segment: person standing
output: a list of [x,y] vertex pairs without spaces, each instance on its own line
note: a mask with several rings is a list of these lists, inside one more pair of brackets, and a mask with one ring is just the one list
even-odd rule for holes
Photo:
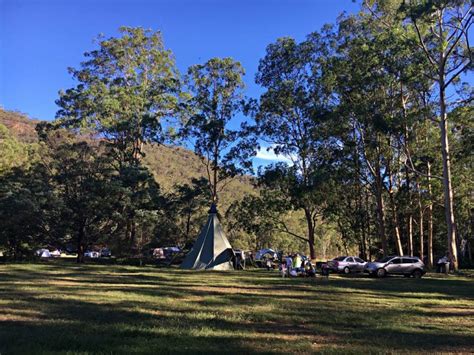
[[286,260],[286,265],[287,267],[286,268],[288,276],[290,276],[290,274],[292,267],[293,261],[291,255],[287,255],[285,262]]

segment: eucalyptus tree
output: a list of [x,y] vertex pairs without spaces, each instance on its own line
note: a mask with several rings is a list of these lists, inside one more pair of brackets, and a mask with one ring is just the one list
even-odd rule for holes
[[[325,169],[331,164],[332,154],[337,151],[337,142],[330,138],[329,119],[332,107],[331,94],[325,90],[323,69],[326,58],[330,55],[330,29],[326,28],[323,33],[312,33],[301,44],[290,38],[281,38],[267,47],[266,54],[260,61],[256,80],[265,90],[260,98],[258,108],[255,114],[255,128],[261,140],[273,151],[290,159],[292,163],[292,167],[275,166],[273,173],[270,168],[264,173],[262,181],[280,190],[285,190],[291,209],[304,211],[307,228],[305,239],[308,243],[311,257],[315,258],[316,254],[314,249],[316,224],[319,217],[324,209],[325,203],[324,195],[320,193],[324,180],[322,176]],[[273,175],[286,178],[282,180],[268,179]]]
[[451,165],[451,156],[449,144],[449,112],[456,106],[456,102],[451,102],[449,93],[452,87],[459,83],[461,76],[472,69],[472,49],[469,43],[469,30],[472,25],[474,14],[472,0],[453,0],[407,1],[400,3],[365,0],[365,5],[375,19],[388,28],[390,24],[386,24],[384,14],[396,15],[401,21],[402,26],[396,26],[408,33],[407,38],[411,38],[410,32],[416,33],[416,38],[412,39],[411,44],[413,50],[424,54],[427,63],[425,73],[430,80],[436,84],[433,95],[437,100],[436,117],[431,118],[439,125],[441,141],[441,152],[443,164],[443,176],[445,215],[447,230],[447,242],[452,264],[456,271],[458,267],[455,217],[454,208],[454,196],[452,184]]
[[33,248],[55,240],[57,227],[56,222],[59,218],[57,213],[60,202],[55,196],[48,172],[40,162],[45,152],[34,139],[26,140],[22,137],[16,137],[12,130],[0,123],[0,226],[0,246],[5,247],[6,255],[18,259],[28,254]]
[[283,223],[280,215],[286,213],[286,208],[283,210],[281,204],[276,204],[273,199],[270,201],[266,198],[267,194],[263,193],[261,196],[247,195],[242,200],[234,202],[229,208],[226,213],[226,218],[228,221],[228,226],[230,230],[243,232],[250,236],[250,242],[247,247],[253,249],[258,250],[267,247],[273,247],[273,235],[280,230],[286,230],[287,226]]
[[451,156],[449,142],[449,117],[448,112],[456,106],[449,100],[449,88],[460,81],[460,75],[472,69],[473,58],[472,49],[469,43],[469,30],[472,25],[474,13],[472,1],[438,1],[423,3],[414,2],[400,9],[407,14],[406,19],[415,29],[418,36],[417,44],[424,53],[431,66],[429,74],[432,80],[437,84],[438,96],[438,115],[436,119],[440,127],[443,165],[443,179],[445,206],[445,212],[447,227],[447,239],[451,262],[456,271],[458,268],[456,229],[454,206],[454,194],[452,186],[451,164]]
[[133,248],[137,233],[137,211],[148,202],[143,200],[145,189],[151,186],[148,170],[140,165],[143,154],[143,144],[150,142],[162,143],[165,138],[163,121],[177,115],[180,91],[180,77],[175,65],[172,52],[164,47],[161,33],[139,28],[121,27],[119,37],[99,38],[98,48],[85,53],[86,59],[78,69],[70,68],[69,71],[79,84],[61,93],[57,103],[61,108],[57,113],[56,125],[70,128],[80,132],[86,130],[95,134],[97,138],[106,141],[110,147],[109,153],[113,158],[114,165],[122,181],[122,195],[118,200],[124,205],[120,208],[126,221],[125,234]]
[[244,130],[239,130],[235,118],[244,108],[244,84],[243,80],[244,70],[240,63],[230,58],[212,58],[205,63],[191,66],[188,70],[186,80],[189,96],[187,103],[189,111],[180,134],[193,144],[195,153],[199,156],[206,169],[210,200],[217,205],[219,193],[231,178],[248,170],[252,167],[250,158],[255,154],[255,140],[251,140]]
[[57,103],[60,107],[57,117],[59,125],[78,129],[87,128],[97,132],[101,138],[110,142],[115,151],[115,158],[120,165],[126,162],[137,165],[143,153],[143,144],[149,142],[162,142],[163,138],[162,120],[175,115],[179,101],[180,79],[171,51],[165,48],[161,33],[140,28],[120,27],[120,37],[100,38],[98,43],[99,48],[85,53],[86,61],[82,62],[79,69],[69,68],[69,72],[78,83],[75,87],[61,92]]
[[378,235],[381,242],[381,248],[384,254],[389,252],[389,241],[387,237],[386,208],[386,195],[389,194],[392,213],[393,241],[398,253],[402,254],[402,247],[393,195],[393,156],[391,148],[392,141],[391,132],[391,110],[393,106],[394,89],[398,87],[393,76],[389,75],[384,64],[382,46],[388,54],[387,41],[381,41],[375,32],[360,19],[353,17],[340,21],[338,35],[338,56],[332,61],[332,69],[334,88],[338,95],[339,101],[338,107],[341,124],[345,126],[346,132],[342,138],[348,147],[353,146],[351,154],[354,162],[361,162],[356,167],[358,178],[365,184],[371,186],[376,202]]
[[[302,251],[307,249],[308,243],[307,237],[304,233],[305,229],[305,224],[302,220],[300,211],[293,211],[291,205],[288,200],[288,194],[284,191],[273,189],[269,189],[261,188],[259,196],[255,195],[247,195],[242,200],[234,202],[229,208],[226,213],[230,238],[235,236],[236,242],[246,248],[257,250],[264,248],[273,248],[279,250],[295,251],[297,250]],[[282,184],[282,179],[277,181]]]

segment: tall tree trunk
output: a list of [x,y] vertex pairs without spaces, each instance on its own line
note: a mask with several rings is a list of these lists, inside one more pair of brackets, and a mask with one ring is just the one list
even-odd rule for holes
[[408,231],[408,254],[411,256],[413,256],[414,252],[413,239],[413,215],[410,213],[409,212],[407,225]]
[[392,178],[393,178],[391,170],[390,163],[387,163],[387,168],[389,184],[389,196],[391,207],[392,222],[394,231],[395,245],[398,255],[403,255],[403,250],[401,240],[399,224],[396,205],[394,197]]
[[189,240],[190,229],[191,223],[191,212],[190,210],[187,214],[186,225],[185,239],[185,243],[187,243]]
[[78,231],[77,246],[77,263],[83,263],[84,261],[84,252],[85,232],[85,225],[83,224],[82,223]]
[[385,217],[383,195],[383,191],[384,191],[379,162],[377,160],[376,167],[376,174],[375,178],[376,182],[376,201],[377,205],[378,233],[381,239],[383,255],[386,256],[388,251],[388,249],[385,231],[385,220],[384,222]]
[[133,217],[131,221],[130,238],[130,243],[132,255],[136,255],[138,251],[137,248],[137,242],[136,238],[137,230],[137,225],[134,218]]
[[389,195],[391,206],[392,222],[394,230],[394,236],[395,240],[394,240],[398,256],[399,255],[403,255],[403,250],[401,242],[401,238],[400,234],[398,217],[397,216],[397,212],[396,205],[394,199],[394,195],[392,190],[390,190]]
[[365,203],[366,215],[366,224],[367,232],[368,256],[367,254],[368,258],[367,260],[372,260],[372,256],[371,239],[372,241],[371,234],[371,227],[370,229],[371,221],[371,212],[369,202],[369,194],[366,190],[365,195],[365,199],[366,205]]
[[382,250],[384,255],[387,255],[388,252],[387,243],[385,232],[385,214],[383,197],[382,192],[378,187],[376,193],[377,205],[378,233],[381,240],[382,246]]
[[470,236],[471,236],[470,238],[468,234],[467,245],[467,247],[469,262],[471,266],[473,261],[472,254],[472,239],[474,236],[474,208],[471,208],[471,212],[470,217],[471,215],[471,221],[470,226],[471,231]]
[[218,194],[217,190],[218,178],[218,171],[219,155],[219,151],[217,146],[215,146],[214,149],[213,156],[212,177],[212,203],[216,205],[217,205],[218,201]]
[[310,251],[310,256],[311,260],[316,258],[315,247],[314,248],[315,240],[315,227],[313,221],[313,217],[311,211],[307,208],[305,208],[304,211],[307,224],[307,229],[308,243]]
[[408,169],[406,169],[406,182],[407,186],[408,202],[407,226],[407,234],[408,254],[412,257],[414,252],[413,237],[413,217],[412,208],[413,206],[411,193],[410,188],[411,183],[408,171]]
[[417,181],[416,185],[418,192],[418,208],[419,216],[418,220],[419,234],[420,245],[419,250],[420,258],[423,262],[424,258],[424,214],[422,200],[421,192],[419,183]]
[[[354,143],[353,158],[355,165],[355,179],[357,200],[357,208],[358,214],[355,216],[357,223],[358,232],[361,238],[360,243],[360,257],[366,260],[367,258],[367,242],[365,224],[366,223],[364,203],[365,191],[363,192],[364,188],[361,183],[361,175],[360,159],[361,155],[359,151],[359,145]],[[353,138],[354,142],[357,142],[357,131],[354,125],[353,127]]]
[[428,265],[431,269],[433,266],[433,206],[432,197],[431,174],[431,164],[429,161],[427,164],[427,169],[428,191],[429,198],[428,213],[428,245],[427,249],[428,255]]
[[[410,174],[408,170],[409,169],[405,169],[406,182],[408,202],[407,227],[407,232],[408,252],[410,256],[413,256],[414,249],[413,242],[413,204],[412,200],[411,187]],[[409,138],[409,132],[408,125],[406,104],[408,97],[405,97],[403,93],[403,83],[404,82],[400,81],[400,90],[401,104],[403,109],[404,127],[404,132],[405,148],[409,156],[410,155]]]
[[212,202],[215,204],[217,204],[217,185],[218,173],[217,168],[214,168],[213,173],[213,189]]
[[448,136],[448,120],[446,111],[444,81],[442,77],[439,84],[440,86],[440,95],[439,99],[440,107],[440,126],[441,130],[443,170],[443,181],[445,204],[445,215],[447,226],[447,241],[451,264],[456,272],[458,269],[458,258],[457,254],[456,231],[454,212],[454,201],[451,174],[449,145]]
[[362,238],[361,243],[361,257],[362,259],[367,260],[367,240],[365,224],[364,222],[361,226],[361,234]]

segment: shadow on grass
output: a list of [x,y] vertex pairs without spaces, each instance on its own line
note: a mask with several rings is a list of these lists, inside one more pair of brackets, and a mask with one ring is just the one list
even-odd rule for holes
[[[83,352],[127,353],[134,352],[285,352],[325,350],[343,351],[466,351],[474,342],[474,335],[462,332],[462,325],[450,319],[472,315],[469,306],[458,306],[458,302],[472,305],[473,283],[460,279],[424,279],[420,280],[392,279],[378,280],[359,278],[303,279],[281,279],[276,274],[254,271],[249,272],[211,273],[187,272],[175,269],[163,270],[147,267],[46,265],[14,266],[0,267],[0,353]],[[440,309],[439,297],[453,303],[453,309]],[[430,301],[433,307],[420,308]],[[360,304],[366,298],[370,305]]]

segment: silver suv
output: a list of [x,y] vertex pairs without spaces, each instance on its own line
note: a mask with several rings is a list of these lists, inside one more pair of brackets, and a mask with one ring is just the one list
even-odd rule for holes
[[368,275],[374,275],[378,277],[384,277],[388,274],[396,274],[403,275],[407,277],[412,276],[416,278],[421,278],[425,273],[425,266],[423,262],[417,257],[397,256],[389,256],[377,261],[367,263],[363,271],[370,274]]

